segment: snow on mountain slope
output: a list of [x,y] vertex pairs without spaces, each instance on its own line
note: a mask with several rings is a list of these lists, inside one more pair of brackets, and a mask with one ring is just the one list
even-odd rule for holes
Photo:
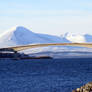
[[77,34],[66,33],[63,37],[72,42],[83,43],[92,43],[92,35],[86,34],[83,35]]
[[64,38],[62,38],[55,36],[50,35],[42,34],[35,33],[23,27],[19,26],[17,27],[16,27],[8,31],[1,35],[0,36],[0,47],[14,46],[19,45],[35,44],[38,43],[57,43],[66,42],[70,42]]
[[64,35],[64,39],[65,38],[72,42],[82,43],[85,42],[85,37],[82,35],[73,34],[69,33],[67,33]]
[[84,35],[86,42],[88,42],[92,43],[92,35],[86,34]]

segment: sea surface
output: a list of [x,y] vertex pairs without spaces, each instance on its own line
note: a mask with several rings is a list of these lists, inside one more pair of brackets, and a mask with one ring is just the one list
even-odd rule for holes
[[26,60],[5,60],[1,59],[0,62],[0,92],[72,92],[72,90],[77,88],[88,82],[92,81],[92,58],[65,58],[63,59],[42,59],[36,60],[38,59]]

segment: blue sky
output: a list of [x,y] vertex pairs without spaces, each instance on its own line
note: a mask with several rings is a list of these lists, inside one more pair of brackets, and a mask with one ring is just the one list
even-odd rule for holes
[[88,33],[92,34],[92,0],[3,0],[1,1],[0,2],[0,33],[4,32],[8,29],[15,26],[24,26],[32,30],[33,32],[42,33],[57,35],[59,35],[67,32],[78,33]]

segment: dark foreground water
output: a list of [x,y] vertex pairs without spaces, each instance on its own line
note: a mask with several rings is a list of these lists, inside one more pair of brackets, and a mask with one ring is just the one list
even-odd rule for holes
[[0,60],[0,92],[71,92],[73,88],[74,89],[77,88],[86,83],[90,81],[92,81],[92,58],[88,58],[82,59],[84,58],[78,59],[74,58],[76,59],[60,59],[44,60],[19,60],[15,61],[9,60]]

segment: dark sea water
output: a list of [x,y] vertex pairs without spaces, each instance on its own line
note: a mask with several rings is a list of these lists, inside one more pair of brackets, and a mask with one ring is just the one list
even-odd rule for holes
[[66,58],[68,59],[52,59],[28,60],[0,60],[0,92],[72,92],[72,88],[73,89],[77,88],[88,82],[92,81],[92,58],[72,58],[74,59],[70,58],[71,59]]

